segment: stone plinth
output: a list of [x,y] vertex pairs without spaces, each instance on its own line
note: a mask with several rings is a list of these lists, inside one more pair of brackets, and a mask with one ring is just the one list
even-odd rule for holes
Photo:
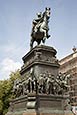
[[42,46],[37,46],[35,47],[22,58],[24,63],[24,65],[22,67],[20,72],[23,78],[28,75],[29,72],[32,66],[34,69],[34,73],[37,78],[40,74],[42,74],[48,72],[48,73],[52,73],[52,75],[56,76],[58,73],[59,65],[58,61],[56,57],[56,53],[57,53],[55,49],[52,47],[41,45]]

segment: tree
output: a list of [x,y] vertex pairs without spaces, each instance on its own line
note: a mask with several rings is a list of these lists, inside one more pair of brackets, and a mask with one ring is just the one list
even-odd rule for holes
[[14,98],[13,93],[12,95],[12,90],[14,82],[15,79],[20,78],[20,73],[18,69],[16,72],[12,72],[10,75],[10,78],[6,80],[0,81],[0,115],[5,115],[5,114],[8,110],[9,104],[11,99]]
[[1,99],[0,101],[0,115],[2,114],[3,110],[3,103]]

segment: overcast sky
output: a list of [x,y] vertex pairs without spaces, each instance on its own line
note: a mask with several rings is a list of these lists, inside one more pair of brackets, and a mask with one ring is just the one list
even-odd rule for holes
[[36,13],[45,11],[45,7],[50,7],[51,9],[51,16],[49,24],[49,29],[50,27],[49,34],[53,37],[49,38],[46,42],[46,46],[47,45],[54,47],[57,51],[57,58],[60,59],[73,52],[72,51],[73,46],[76,46],[77,48],[77,0],[0,0],[0,79],[5,79],[9,78],[10,71],[14,71],[19,68],[20,68],[23,63],[22,61],[22,57],[29,51],[30,47],[29,48],[30,41],[30,37],[32,25],[32,21],[35,17],[36,19]]

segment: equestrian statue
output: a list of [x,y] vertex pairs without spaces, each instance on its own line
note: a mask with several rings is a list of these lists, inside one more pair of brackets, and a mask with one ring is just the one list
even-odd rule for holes
[[50,36],[48,33],[49,29],[48,25],[50,16],[50,8],[45,8],[45,10],[42,14],[42,12],[37,13],[37,19],[34,19],[32,23],[32,30],[31,35],[30,48],[31,49],[33,48],[33,44],[35,40],[39,46],[40,42],[41,44],[41,40],[44,44],[47,37],[47,40]]

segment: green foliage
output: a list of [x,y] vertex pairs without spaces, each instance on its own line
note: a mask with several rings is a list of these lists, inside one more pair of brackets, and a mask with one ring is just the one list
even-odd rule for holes
[[3,108],[3,103],[1,99],[0,101],[0,115],[2,114]]
[[20,78],[20,73],[18,69],[16,72],[12,72],[10,75],[10,78],[6,80],[2,81],[0,81],[0,115],[5,115],[7,113],[9,105],[11,99],[14,98],[13,93],[12,95],[12,90],[14,82],[15,79]]

